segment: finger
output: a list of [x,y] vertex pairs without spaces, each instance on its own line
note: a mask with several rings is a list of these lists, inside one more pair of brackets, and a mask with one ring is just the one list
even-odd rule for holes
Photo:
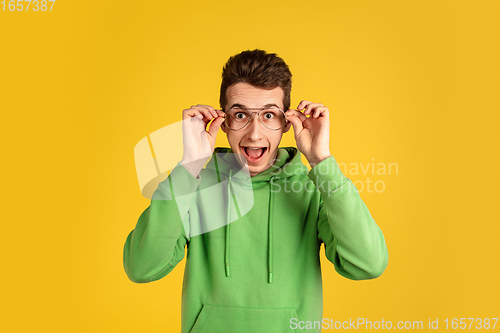
[[215,138],[221,125],[224,121],[224,118],[220,117],[218,117],[210,124],[209,129],[208,131],[211,137]]
[[208,105],[198,105],[199,108],[201,108],[201,110],[205,110],[211,117],[211,119],[213,119],[217,117],[217,114],[214,108]]
[[207,109],[213,117],[214,118],[216,118],[217,117],[217,113],[215,109],[211,106],[209,105],[205,105],[199,104],[196,106],[201,107]]
[[314,118],[323,117],[328,117],[328,113],[329,113],[328,107],[323,106],[321,107],[317,107],[315,110],[314,114]]
[[205,127],[212,119],[209,113],[208,116],[203,112],[198,109],[189,109],[184,111],[186,111],[184,118],[183,116],[184,121],[185,120],[192,119],[190,120],[198,119],[202,121],[203,121]]
[[288,119],[292,125],[294,130],[294,133],[297,134],[301,132],[303,128],[302,123],[302,121],[296,116],[290,116],[286,119]]
[[307,117],[301,112],[291,109],[286,112],[285,113],[286,116],[294,116],[298,117],[301,122],[307,120]]
[[320,106],[315,108],[314,107],[313,115],[311,115],[315,118],[319,117],[319,116],[323,111],[324,113],[325,108],[324,106]]
[[324,105],[320,103],[311,103],[307,105],[304,111],[304,114],[307,115],[313,116],[314,112],[317,107],[321,107]]
[[195,109],[185,109],[183,112],[183,119],[193,118],[196,117],[202,119],[203,119],[203,114],[200,113],[199,110]]
[[213,117],[216,113],[215,110],[212,106],[208,105],[200,104],[195,105],[197,106],[192,106],[193,108],[197,108],[209,110],[208,111]]
[[203,114],[204,118],[205,118],[204,121],[206,120],[206,122],[207,122],[213,119],[214,117],[212,113],[211,114],[210,109],[205,106],[193,106],[192,108],[196,109],[197,110],[202,114]]
[[299,103],[299,104],[297,108],[297,110],[301,111],[308,105],[312,103],[311,101],[303,100]]
[[226,116],[226,112],[225,114],[221,109],[216,109],[218,110],[215,110],[219,118],[220,117],[224,117]]
[[314,111],[318,106],[322,106],[322,104],[318,103],[311,103],[307,105],[304,110],[304,114],[312,116]]

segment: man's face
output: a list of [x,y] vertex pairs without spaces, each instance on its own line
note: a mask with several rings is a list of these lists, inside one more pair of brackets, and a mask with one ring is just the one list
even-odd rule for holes
[[[278,147],[283,133],[289,130],[290,124],[279,130],[271,130],[265,127],[260,123],[255,113],[249,124],[242,129],[235,131],[229,129],[223,124],[222,129],[227,135],[228,141],[240,164],[243,166],[247,164],[252,177],[266,170],[273,165],[277,155]],[[265,106],[274,105],[283,110],[283,90],[279,87],[269,90],[255,87],[246,83],[237,83],[228,88],[226,92],[227,102],[226,111],[236,104],[246,108],[262,108]]]

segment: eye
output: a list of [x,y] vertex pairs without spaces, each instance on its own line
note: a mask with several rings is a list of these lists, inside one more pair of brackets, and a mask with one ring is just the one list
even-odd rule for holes
[[238,112],[233,116],[237,119],[244,119],[246,118],[246,114],[242,112]]
[[276,116],[273,113],[269,112],[268,112],[264,114],[264,119],[269,120],[274,118]]

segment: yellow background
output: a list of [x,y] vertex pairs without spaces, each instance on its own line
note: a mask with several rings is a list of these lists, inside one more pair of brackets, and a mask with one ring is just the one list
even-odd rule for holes
[[[140,285],[128,281],[121,264],[124,240],[149,202],[141,196],[135,172],[133,151],[135,144],[149,133],[181,119],[182,110],[198,103],[218,106],[221,67],[229,56],[246,49],[261,48],[281,55],[293,71],[292,107],[304,99],[323,103],[331,109],[331,152],[340,163],[398,163],[398,175],[348,175],[354,180],[382,180],[386,187],[382,193],[362,191],[361,195],[385,235],[390,257],[386,272],[377,280],[357,282],[341,278],[322,254],[324,283],[324,317],[339,320],[361,318],[397,321],[439,319],[442,329],[446,318],[475,317],[500,317],[499,257],[498,166],[500,91],[499,1],[198,1],[81,1],[57,0],[51,12],[0,12],[0,95],[2,154],[2,231],[1,236],[2,332],[179,332],[183,262],[161,281]],[[292,131],[283,138],[284,145],[294,145]],[[218,145],[226,145],[224,134],[219,132]]]

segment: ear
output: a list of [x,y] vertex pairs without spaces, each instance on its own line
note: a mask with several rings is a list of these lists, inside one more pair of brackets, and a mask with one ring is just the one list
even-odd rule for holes
[[293,124],[289,121],[288,120],[283,130],[283,133],[285,133],[289,131],[292,125]]
[[227,128],[225,124],[225,122],[223,122],[220,127],[224,133],[227,133]]

